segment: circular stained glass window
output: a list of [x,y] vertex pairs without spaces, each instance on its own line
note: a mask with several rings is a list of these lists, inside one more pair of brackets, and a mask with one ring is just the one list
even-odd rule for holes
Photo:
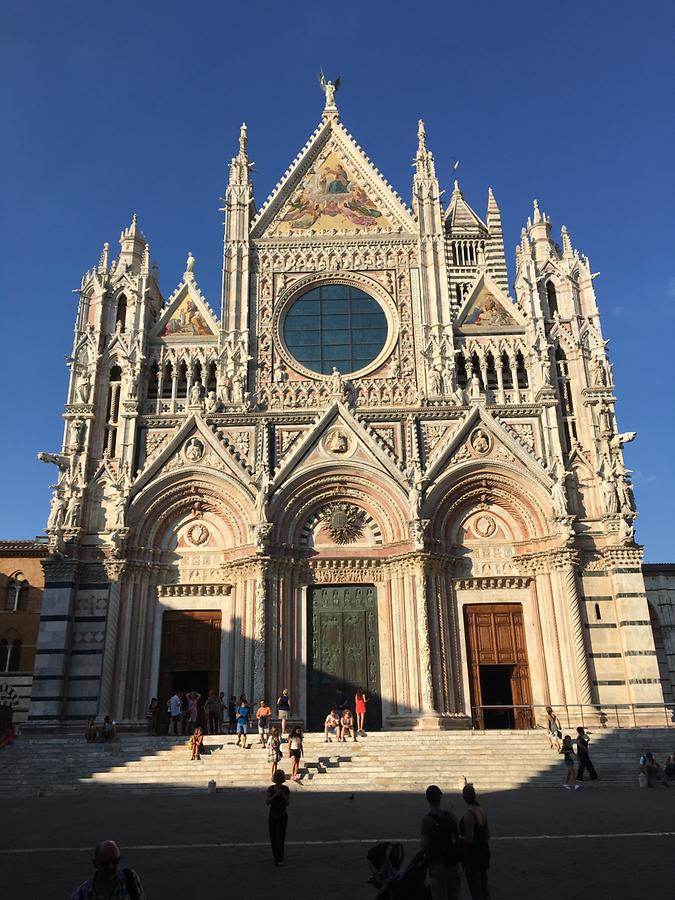
[[330,284],[314,288],[299,296],[293,303],[286,314],[283,327],[283,336],[287,349],[301,365],[314,372],[330,375],[335,367],[342,375],[357,371],[373,362],[384,348],[388,333],[387,319],[383,309],[375,299],[360,289],[347,285]]

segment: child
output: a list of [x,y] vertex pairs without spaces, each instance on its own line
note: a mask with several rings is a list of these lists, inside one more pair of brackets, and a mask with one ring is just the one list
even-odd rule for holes
[[191,759],[192,761],[201,759],[200,753],[203,742],[203,734],[201,729],[198,725],[189,740],[189,745],[191,748]]
[[279,732],[277,726],[272,726],[267,741],[266,745],[268,761],[271,765],[271,778],[274,779],[278,764],[282,756],[280,746]]
[[303,755],[303,735],[302,730],[299,726],[295,726],[290,734],[288,743],[289,749],[289,757],[291,760],[291,780],[296,782],[301,780],[298,772],[299,766],[299,762]]
[[576,791],[582,787],[581,783],[575,783],[575,766],[577,759],[574,750],[571,736],[566,735],[563,740],[559,753],[563,754],[564,758],[565,772],[563,787],[568,790],[572,790],[572,785]]

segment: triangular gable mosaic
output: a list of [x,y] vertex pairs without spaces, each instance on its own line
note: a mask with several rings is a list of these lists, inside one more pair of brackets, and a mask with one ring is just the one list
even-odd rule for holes
[[326,154],[322,154],[305,175],[288,202],[281,210],[272,229],[272,234],[279,235],[301,234],[310,230],[316,233],[335,230],[366,231],[377,228],[392,229],[392,222],[366,190],[356,181],[348,166],[332,148]]
[[488,286],[484,286],[475,297],[471,298],[462,312],[461,312],[457,323],[458,327],[476,329],[493,329],[497,328],[522,329],[522,325],[507,308],[504,303]]
[[215,337],[215,332],[206,320],[194,299],[187,293],[165,324],[160,333],[160,337],[183,337],[187,336],[208,337]]

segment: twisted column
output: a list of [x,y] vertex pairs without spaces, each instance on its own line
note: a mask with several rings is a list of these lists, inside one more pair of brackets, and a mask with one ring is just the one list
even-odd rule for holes
[[592,704],[592,691],[589,677],[588,664],[584,635],[584,628],[580,608],[576,574],[573,566],[569,566],[563,571],[565,595],[569,612],[573,640],[579,689],[579,699],[582,704]]

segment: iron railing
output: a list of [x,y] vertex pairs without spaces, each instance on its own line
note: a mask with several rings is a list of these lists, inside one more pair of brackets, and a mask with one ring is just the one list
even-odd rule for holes
[[[574,729],[578,726],[630,728],[639,727],[660,727],[675,728],[675,704],[636,703],[637,704],[558,704],[552,707],[563,728]],[[474,729],[521,729],[545,727],[546,705],[502,705],[476,705],[471,707],[473,725]]]

